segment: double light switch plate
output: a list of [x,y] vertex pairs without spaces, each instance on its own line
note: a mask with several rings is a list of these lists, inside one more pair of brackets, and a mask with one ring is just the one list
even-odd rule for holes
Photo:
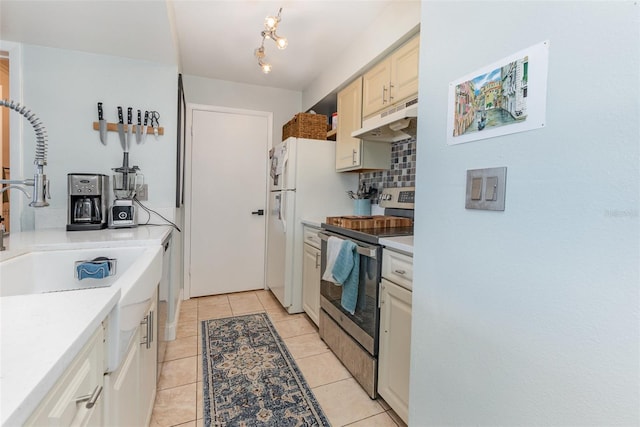
[[506,167],[500,167],[496,168],[491,168],[467,170],[466,195],[465,208],[472,209],[504,211],[505,207],[506,173]]

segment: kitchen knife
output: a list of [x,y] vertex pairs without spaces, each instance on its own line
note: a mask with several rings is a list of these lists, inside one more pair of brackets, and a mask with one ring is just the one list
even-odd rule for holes
[[107,145],[107,123],[105,119],[104,121],[102,102],[98,102],[97,104],[98,112],[99,132],[100,140],[103,145]]
[[146,141],[147,135],[148,134],[147,129],[148,124],[149,112],[147,111],[145,111],[144,118],[143,137],[143,143]]
[[152,126],[155,139],[157,140],[158,135],[159,133],[158,128],[159,130],[159,120],[160,114],[156,111],[152,111],[150,115],[151,121],[151,126]]
[[137,110],[137,117],[136,136],[136,141],[139,145],[142,141],[142,119],[141,110]]
[[127,152],[131,145],[133,133],[132,118],[132,107],[128,107],[127,116],[127,139],[126,137],[127,145]]
[[122,147],[125,152],[128,152],[128,148],[126,143],[124,127],[122,106],[118,106],[117,108],[118,112],[118,117],[119,121],[118,124],[118,131],[120,142]]

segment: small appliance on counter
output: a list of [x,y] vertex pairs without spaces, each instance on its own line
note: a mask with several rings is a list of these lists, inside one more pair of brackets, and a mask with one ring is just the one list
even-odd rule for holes
[[134,198],[137,192],[141,189],[145,177],[137,171],[141,170],[137,166],[129,167],[128,152],[125,152],[123,158],[123,166],[114,169],[113,182],[113,190],[115,198],[112,205],[109,210],[109,228],[120,228],[135,227],[138,225],[136,217],[136,210],[134,204]]
[[66,231],[95,230],[103,229],[107,227],[107,197],[109,189],[109,180],[108,176],[101,174],[72,173],[68,175],[68,219]]

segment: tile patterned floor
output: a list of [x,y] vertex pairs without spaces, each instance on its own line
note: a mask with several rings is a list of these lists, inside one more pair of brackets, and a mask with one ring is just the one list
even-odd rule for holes
[[266,311],[295,360],[333,427],[347,426],[354,427],[402,427],[406,426],[382,399],[371,400],[319,337],[316,326],[303,314],[289,315],[269,291],[253,291],[232,294],[204,297],[183,301],[179,321],[176,340],[167,344],[165,363],[159,379],[151,423],[151,427],[165,427],[172,426],[203,427],[202,396],[203,389],[201,359],[200,321],[204,320]]

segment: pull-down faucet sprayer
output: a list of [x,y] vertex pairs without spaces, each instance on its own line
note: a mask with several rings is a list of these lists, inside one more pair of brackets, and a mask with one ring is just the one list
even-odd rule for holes
[[16,180],[4,180],[0,179],[0,184],[9,184],[8,186],[0,188],[0,193],[10,189],[16,189],[21,191],[29,197],[29,195],[23,187],[28,186],[33,186],[34,188],[29,206],[34,207],[43,207],[50,206],[46,199],[50,199],[49,188],[49,181],[44,173],[44,167],[47,163],[46,159],[47,143],[47,134],[45,129],[39,118],[27,108],[11,100],[0,100],[0,105],[12,109],[25,117],[33,127],[36,134],[36,150],[34,162],[35,166],[35,173],[33,179]]

